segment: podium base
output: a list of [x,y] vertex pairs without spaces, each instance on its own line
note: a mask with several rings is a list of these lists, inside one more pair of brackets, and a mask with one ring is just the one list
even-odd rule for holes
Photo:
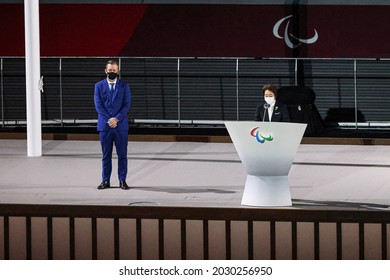
[[244,192],[243,195],[241,205],[254,206],[291,206],[292,204],[290,191],[288,181],[288,176],[261,176],[247,175]]

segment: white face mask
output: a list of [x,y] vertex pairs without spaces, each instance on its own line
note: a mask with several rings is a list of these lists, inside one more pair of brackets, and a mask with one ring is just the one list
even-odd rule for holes
[[275,97],[265,97],[264,99],[267,104],[272,105],[275,103]]

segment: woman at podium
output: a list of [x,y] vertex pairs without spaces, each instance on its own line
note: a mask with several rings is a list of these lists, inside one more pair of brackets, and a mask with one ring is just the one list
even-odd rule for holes
[[262,103],[258,104],[256,110],[255,121],[261,121],[282,122],[289,122],[290,120],[288,111],[286,105],[283,104],[277,101],[277,89],[273,84],[268,84],[263,86],[262,92],[263,92],[264,101]]

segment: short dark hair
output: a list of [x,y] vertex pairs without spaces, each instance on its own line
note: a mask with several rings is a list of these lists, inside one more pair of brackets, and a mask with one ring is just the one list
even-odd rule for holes
[[264,84],[262,91],[263,89],[263,97],[264,95],[266,90],[268,90],[272,92],[275,96],[276,98],[277,96],[277,87],[275,85],[271,84],[266,84],[265,86]]
[[111,59],[107,61],[106,66],[110,64],[111,65],[117,65],[119,68],[119,62],[118,61],[114,59]]

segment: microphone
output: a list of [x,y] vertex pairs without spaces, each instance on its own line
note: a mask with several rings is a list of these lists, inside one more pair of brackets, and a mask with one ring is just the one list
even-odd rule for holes
[[265,119],[265,115],[268,109],[269,107],[270,109],[270,104],[266,103],[262,106],[264,107],[263,119],[262,119],[264,123]]

